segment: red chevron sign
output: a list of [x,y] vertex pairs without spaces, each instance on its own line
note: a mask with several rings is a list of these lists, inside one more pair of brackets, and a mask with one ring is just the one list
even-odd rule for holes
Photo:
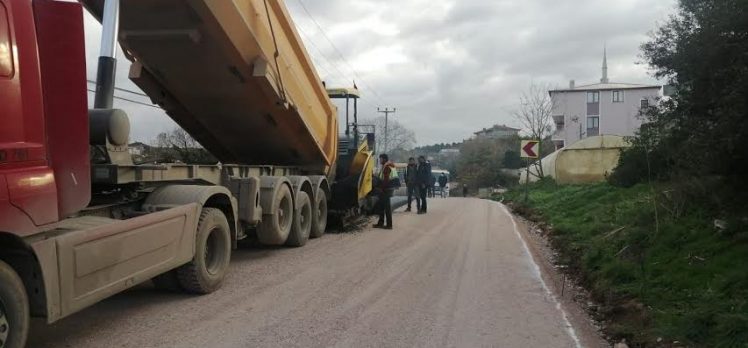
[[539,158],[539,141],[535,140],[521,140],[521,158]]

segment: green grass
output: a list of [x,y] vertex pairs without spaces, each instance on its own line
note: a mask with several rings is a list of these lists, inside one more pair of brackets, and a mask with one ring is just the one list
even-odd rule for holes
[[689,202],[688,208],[676,213],[666,204],[658,202],[659,228],[655,225],[655,211],[650,187],[643,185],[627,188],[618,188],[605,183],[598,184],[561,186],[548,181],[531,185],[528,204],[524,204],[524,192],[521,186],[507,193],[506,198],[517,210],[533,219],[545,221],[552,226],[551,240],[560,253],[560,260],[579,273],[584,285],[588,287],[596,300],[602,303],[601,315],[610,320],[607,331],[614,338],[626,338],[634,346],[657,346],[656,339],[661,336],[668,344],[676,340],[691,346],[704,347],[748,347],[748,234],[743,225],[719,232],[713,225],[714,215],[696,202]]

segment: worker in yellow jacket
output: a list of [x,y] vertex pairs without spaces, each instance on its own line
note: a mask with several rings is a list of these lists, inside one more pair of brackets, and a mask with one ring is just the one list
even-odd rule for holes
[[387,154],[380,154],[379,160],[382,167],[379,173],[379,179],[376,189],[379,196],[379,220],[374,226],[375,228],[392,229],[393,227],[392,217],[391,198],[394,191],[400,185],[398,173],[393,163],[389,161],[389,158]]

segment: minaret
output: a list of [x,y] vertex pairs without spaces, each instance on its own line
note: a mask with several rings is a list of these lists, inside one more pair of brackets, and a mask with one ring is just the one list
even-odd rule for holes
[[602,74],[601,83],[605,83],[603,84],[609,83],[608,75],[607,56],[607,49],[604,45],[604,54],[602,70]]

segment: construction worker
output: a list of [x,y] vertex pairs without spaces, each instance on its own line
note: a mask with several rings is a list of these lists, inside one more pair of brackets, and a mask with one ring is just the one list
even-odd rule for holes
[[431,184],[433,177],[431,170],[431,165],[424,156],[418,156],[418,163],[416,173],[417,178],[416,181],[418,186],[420,201],[420,208],[417,214],[423,214],[427,213],[427,195],[428,189]]
[[416,174],[417,166],[415,159],[416,158],[410,157],[408,161],[408,165],[405,170],[405,182],[407,190],[407,207],[406,212],[411,212],[411,205],[413,198],[416,201],[417,211],[420,211],[421,204],[420,199],[418,195],[417,178]]
[[398,173],[393,163],[389,161],[389,158],[387,154],[380,154],[379,160],[382,167],[379,173],[377,192],[379,196],[379,203],[380,207],[379,214],[379,220],[374,226],[375,228],[392,229],[393,227],[391,202],[390,198],[392,197],[393,192],[399,185]]
[[448,181],[448,179],[445,173],[441,173],[438,179],[438,184],[440,188],[440,194],[441,198],[445,198],[445,192]]

